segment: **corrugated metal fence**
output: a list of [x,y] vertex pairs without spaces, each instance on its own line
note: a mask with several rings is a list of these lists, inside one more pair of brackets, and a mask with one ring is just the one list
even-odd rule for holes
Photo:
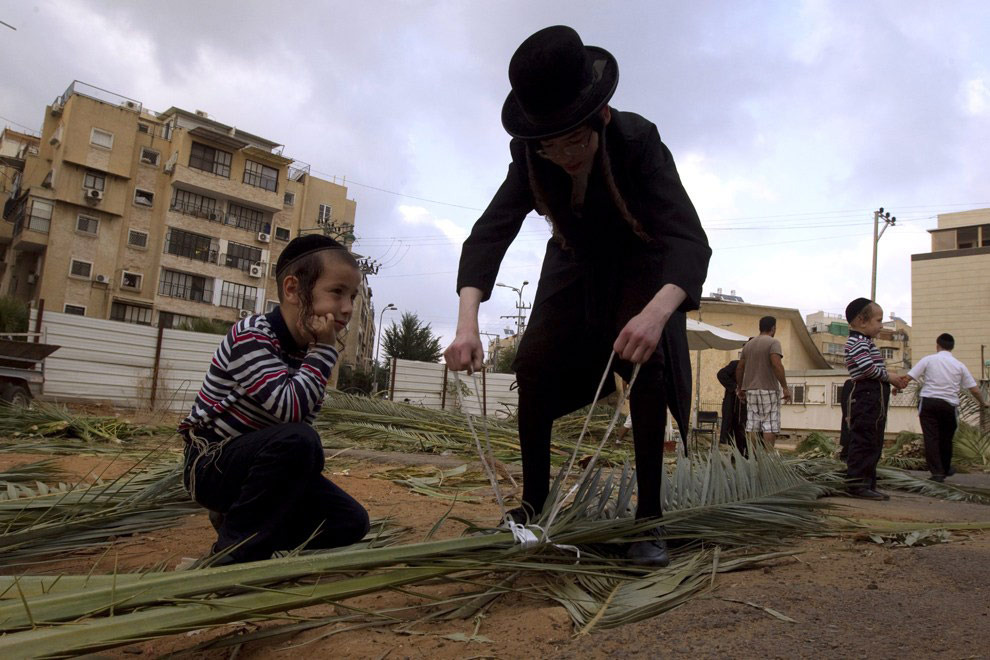
[[511,374],[481,373],[470,376],[460,373],[460,388],[453,372],[448,371],[443,364],[398,359],[393,361],[391,372],[390,396],[393,401],[410,403],[433,409],[457,409],[476,415],[484,414],[501,417],[514,413],[519,399],[514,388],[515,376]]

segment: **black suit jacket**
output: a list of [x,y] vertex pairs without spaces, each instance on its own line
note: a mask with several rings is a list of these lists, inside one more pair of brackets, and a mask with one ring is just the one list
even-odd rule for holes
[[[590,176],[585,204],[580,215],[571,213],[567,204],[553,205],[559,199],[569,199],[569,176],[556,168],[560,185],[547,186],[548,199],[567,245],[566,249],[556,237],[548,241],[534,307],[553,294],[582,280],[589,291],[590,318],[623,322],[639,312],[664,284],[675,283],[687,293],[685,301],[668,321],[660,341],[665,360],[670,406],[680,427],[685,429],[690,405],[691,379],[684,313],[699,306],[711,251],[696,211],[680,181],[674,162],[655,125],[637,114],[613,110],[606,131],[606,147],[614,180],[629,210],[652,240],[647,242],[634,234],[613,204],[597,165]],[[525,143],[515,138],[509,143],[512,160],[505,180],[463,244],[456,289],[469,286],[482,290],[484,301],[490,297],[503,256],[535,205],[528,179]]]

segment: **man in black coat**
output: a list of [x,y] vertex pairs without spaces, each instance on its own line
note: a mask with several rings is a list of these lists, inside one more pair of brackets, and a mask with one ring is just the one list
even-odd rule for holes
[[[483,353],[478,331],[478,306],[491,295],[502,258],[532,210],[546,217],[554,232],[547,247],[531,317],[513,365],[519,387],[519,429],[523,463],[523,507],[510,513],[513,519],[524,520],[543,511],[549,488],[551,426],[555,419],[590,403],[613,351],[617,356],[611,367],[629,382],[634,365],[642,367],[630,394],[638,485],[637,518],[660,518],[663,439],[668,405],[683,434],[687,431],[691,386],[685,312],[698,308],[711,252],[696,212],[679,179],[675,165],[654,124],[638,115],[607,106],[618,80],[617,62],[605,49],[583,45],[576,31],[559,25],[535,33],[520,46],[508,67],[512,90],[503,107],[502,124],[510,135],[511,162],[506,178],[463,245],[457,285],[460,302],[456,337],[444,354],[451,370],[480,369]],[[659,525],[655,538],[632,544],[628,558],[641,565],[665,565],[669,560]],[[614,378],[606,378],[602,396],[614,392]]]
[[720,438],[721,443],[731,444],[734,440],[737,448],[744,456],[748,455],[745,431],[746,411],[746,402],[737,396],[736,370],[739,360],[733,360],[724,367],[716,374],[720,383],[725,389],[722,405],[722,420]]

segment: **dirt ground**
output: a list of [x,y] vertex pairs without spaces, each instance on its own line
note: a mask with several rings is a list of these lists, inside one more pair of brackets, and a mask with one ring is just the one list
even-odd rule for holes
[[[673,656],[791,658],[795,657],[990,658],[990,534],[955,531],[951,542],[922,547],[890,547],[854,538],[832,537],[800,540],[794,547],[802,554],[765,563],[758,569],[719,575],[715,589],[670,612],[636,624],[577,637],[565,609],[548,601],[514,595],[499,600],[480,622],[477,633],[492,642],[459,642],[444,637],[453,633],[473,634],[475,621],[422,624],[404,635],[379,627],[346,632],[322,639],[326,628],[199,654],[208,658],[432,658],[647,658]],[[407,488],[373,476],[393,467],[422,462],[423,457],[348,451],[328,461],[328,476],[364,504],[374,518],[387,516],[412,529],[405,541],[419,541],[450,506],[447,501],[413,494]],[[52,572],[71,573],[106,570],[133,570],[166,559],[172,565],[205,552],[216,537],[204,514],[197,514],[172,529],[117,541],[111,552],[69,558],[47,569]],[[879,503],[833,498],[851,518],[933,522],[990,522],[990,507],[895,494],[889,502]],[[185,650],[217,633],[203,632],[171,637],[98,654],[103,657],[156,657]],[[109,460],[100,456],[58,456],[59,467],[78,478],[91,474]],[[457,503],[453,514],[480,521],[494,521],[498,511],[490,496],[477,503]],[[377,607],[404,602],[402,594],[369,595],[363,602]],[[3,455],[0,468],[40,460],[39,455]],[[448,522],[435,537],[458,536],[460,525]],[[305,615],[333,614],[332,606],[305,609]],[[254,630],[255,625],[231,624],[221,631]],[[795,620],[787,623],[763,610],[767,607]],[[990,475],[970,475],[968,479],[990,485]],[[443,468],[462,463],[456,458],[446,457]]]

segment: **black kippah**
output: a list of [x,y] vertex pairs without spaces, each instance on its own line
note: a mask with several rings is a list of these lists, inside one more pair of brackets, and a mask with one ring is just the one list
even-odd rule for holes
[[295,238],[288,244],[279,257],[276,264],[276,277],[281,276],[292,263],[310,254],[325,250],[347,250],[344,246],[332,238],[321,234],[310,234]]
[[872,300],[862,297],[861,297],[854,300],[848,304],[845,311],[845,315],[849,323],[853,322],[865,308],[873,302]]

